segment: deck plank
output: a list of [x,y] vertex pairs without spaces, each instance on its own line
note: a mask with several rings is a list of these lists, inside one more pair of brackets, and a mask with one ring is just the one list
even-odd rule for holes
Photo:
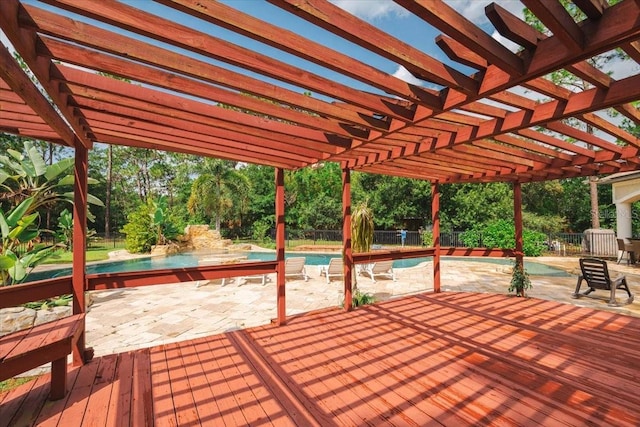
[[108,355],[100,358],[100,364],[98,368],[91,392],[89,396],[86,410],[84,414],[83,424],[94,426],[105,426],[107,421],[105,415],[109,406],[116,372],[117,360],[117,355]]
[[131,383],[133,375],[133,352],[128,352],[117,355],[117,361],[114,373],[109,404],[105,418],[105,425],[109,427],[128,426],[131,415],[131,394],[132,388]]
[[548,301],[508,297],[504,295],[444,292],[414,295],[364,307],[347,313],[333,308],[290,318],[285,326],[269,325],[99,358],[69,372],[70,393],[60,401],[48,402],[48,375],[0,395],[0,427],[12,425],[72,426],[283,425],[333,426],[350,425],[488,426],[557,425],[640,426],[640,373],[640,319]]

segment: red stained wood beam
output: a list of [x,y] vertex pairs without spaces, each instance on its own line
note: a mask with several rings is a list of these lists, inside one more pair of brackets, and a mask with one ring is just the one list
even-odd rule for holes
[[432,203],[431,201],[432,224],[432,231],[434,251],[433,256],[433,283],[435,293],[439,293],[441,289],[441,248],[442,250],[440,239],[440,185],[438,181],[434,181],[431,186],[431,195]]
[[350,168],[342,168],[342,206],[343,262],[344,273],[343,277],[344,285],[344,311],[352,311],[353,295],[353,275],[355,259],[352,247],[352,222],[351,217],[352,213],[351,202],[351,185]]
[[38,281],[4,287],[0,287],[0,308],[16,307],[26,303],[33,302],[45,299],[72,293],[73,290],[71,276],[67,276],[57,278]]
[[360,91],[310,72],[300,73],[298,69],[284,62],[198,31],[127,5],[111,0],[102,0],[99,5],[82,0],[48,0],[46,2],[81,15],[104,22],[135,33],[221,61],[330,97],[357,105],[370,110],[402,120],[410,120],[412,116],[410,109],[397,104],[397,100],[391,101],[375,95]]
[[522,59],[495,40],[487,33],[483,31],[441,0],[393,0],[425,21],[451,37],[480,56],[486,59],[489,64],[493,64],[512,75],[521,75],[524,71]]
[[248,110],[270,117],[318,130],[329,132],[349,138],[354,137],[366,139],[368,134],[364,130],[305,113],[279,107],[269,102],[230,91],[192,79],[103,54],[43,36],[45,42],[39,50],[40,55],[50,55],[56,59],[80,66],[91,64],[92,68],[100,71],[171,90]]
[[409,249],[387,250],[378,250],[362,253],[353,253],[353,259],[355,264],[369,263],[383,261],[405,259],[410,259],[426,257],[432,257],[435,252],[435,248],[431,247],[432,248],[418,249]]
[[168,269],[115,273],[107,273],[87,275],[88,290],[99,290],[125,288],[173,283],[207,280],[212,280],[232,277],[276,273],[276,261],[268,261],[266,262],[257,262],[194,267],[190,268]]
[[180,120],[168,118],[164,120],[142,113],[135,119],[135,109],[128,112],[132,115],[124,116],[118,115],[111,111],[107,112],[100,112],[100,110],[85,110],[85,116],[89,122],[97,131],[110,128],[123,130],[130,129],[140,135],[152,138],[157,134],[159,139],[167,138],[176,142],[184,141],[188,145],[214,148],[221,151],[237,149],[256,156],[269,156],[276,158],[286,159],[293,163],[297,161],[300,165],[305,162],[316,163],[322,156],[322,152],[307,150],[302,147],[292,147],[267,138],[262,139],[244,134],[215,129],[212,133],[207,126],[182,122]]
[[114,79],[93,74],[68,67],[60,66],[63,74],[53,78],[65,83],[74,97],[91,99],[114,105],[128,106],[139,110],[181,119],[190,122],[206,124],[215,127],[262,137],[266,131],[272,137],[281,141],[332,154],[336,154],[351,146],[351,140],[334,135],[281,122],[220,107],[213,108],[212,105]]
[[485,7],[485,13],[487,17],[502,36],[518,44],[526,49],[535,49],[540,38],[541,34],[531,26],[495,3],[491,3]]
[[[18,94],[40,118],[44,122],[59,136],[58,141],[61,140],[68,146],[73,147],[80,143],[78,138],[37,88],[18,64],[5,46],[0,46],[0,62],[2,65],[0,68],[0,76],[16,94]],[[5,121],[9,119],[4,114],[1,120]]]
[[619,127],[593,113],[587,113],[578,117],[585,122],[615,137],[629,145],[640,147],[640,137],[633,135]]
[[[329,2],[313,0],[307,0],[303,2],[295,0],[268,0],[273,4],[320,27],[403,66],[417,77],[469,94],[475,93],[477,89],[477,82],[467,76],[380,30],[376,27],[361,20]],[[432,104],[427,104],[431,107],[436,107]]]
[[285,196],[284,173],[283,169],[275,168],[275,185],[276,189],[275,200],[276,238],[276,255],[277,289],[276,293],[277,301],[277,325],[280,326],[286,324],[286,306],[285,247]]
[[618,154],[622,154],[623,148],[611,142],[607,141],[587,132],[572,127],[558,121],[559,122],[552,122],[545,125],[547,129],[560,133],[564,135],[597,147],[607,151],[613,152]]
[[255,78],[228,70],[203,61],[187,57],[179,52],[175,52],[80,22],[33,7],[25,6],[26,12],[21,15],[21,22],[23,26],[35,29],[44,34],[61,38],[108,53],[157,67],[236,90],[304,110],[356,124],[386,130],[389,123],[370,117],[366,118],[327,102],[267,83]]
[[[454,135],[452,139],[443,138],[435,144],[429,143],[427,151],[433,152],[439,149],[468,143],[483,138],[491,138],[497,135],[511,132],[528,133],[527,128],[537,125],[543,125],[580,114],[605,109],[609,107],[634,101],[640,91],[640,74],[613,82],[608,90],[595,88],[582,92],[572,94],[566,103],[555,100],[537,106],[533,112],[518,111],[509,113],[504,119],[485,120],[479,127],[464,129]],[[546,140],[555,142],[551,144],[574,152],[595,157],[595,153],[574,145],[569,146],[561,140],[544,138]],[[348,163],[352,167],[358,167],[367,161],[355,161]],[[377,160],[392,160],[390,158]]]
[[566,46],[568,50],[579,51],[583,49],[584,41],[584,36],[582,30],[572,17],[560,2],[556,1],[528,0],[522,0],[523,3],[553,34],[557,38]]
[[[56,66],[49,61],[38,57],[36,53],[36,46],[39,41],[39,37],[35,32],[23,29],[19,26],[18,19],[22,6],[17,0],[2,0],[0,4],[0,26],[11,43],[56,105],[75,135],[75,140],[71,143],[75,146],[78,141],[87,148],[92,148],[91,134],[85,127],[82,117],[78,112],[68,107],[66,97],[60,93],[57,86],[52,84],[49,79],[50,68]],[[69,144],[69,136],[61,129],[56,129],[56,132],[64,132],[59,136]],[[61,127],[56,123],[56,128]]]
[[403,81],[366,64],[331,49],[323,45],[304,38],[293,32],[272,25],[236,10],[219,2],[210,2],[204,5],[197,0],[155,0],[160,3],[238,33],[347,76],[392,94],[416,101],[435,109],[439,109],[441,102],[438,97],[431,94],[418,86],[408,84]]
[[590,19],[595,20],[600,18],[608,6],[607,0],[572,0],[584,14]]

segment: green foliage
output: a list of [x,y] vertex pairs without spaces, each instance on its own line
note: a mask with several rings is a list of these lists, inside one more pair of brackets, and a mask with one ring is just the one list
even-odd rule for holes
[[508,288],[508,292],[516,292],[516,296],[526,297],[526,291],[532,287],[531,281],[529,275],[523,265],[516,261],[513,268],[512,278],[510,283],[510,287]]
[[433,247],[434,245],[434,241],[433,232],[430,230],[423,230],[421,234],[421,240],[423,245],[429,247]]
[[73,226],[73,221],[72,214],[65,208],[60,214],[58,220],[58,229],[56,233],[56,239],[68,250],[72,250]]
[[47,309],[51,307],[62,306],[68,306],[73,300],[73,294],[68,294],[64,295],[39,301],[24,304],[25,307],[30,308],[36,310],[43,310]]
[[[479,247],[511,249],[515,248],[515,226],[512,222],[505,220],[498,220],[485,224],[479,224],[466,232],[462,233],[461,238],[465,245],[469,247]],[[546,239],[545,234],[535,231],[523,229],[523,251],[526,256],[538,256],[542,255],[543,245]]]
[[155,233],[155,244],[160,245],[164,245],[177,237],[178,231],[171,220],[168,212],[166,198],[160,197],[157,202],[149,199],[147,203],[149,206],[149,215],[151,219],[151,225]]
[[128,223],[123,227],[122,232],[126,234],[125,243],[125,247],[129,252],[136,253],[145,253],[150,252],[153,245],[165,244],[176,237],[178,233],[176,228],[171,221],[169,216],[166,212],[166,201],[161,197],[157,202],[149,198],[146,203],[141,204],[132,212],[128,216]]
[[422,218],[431,218],[431,185],[428,181],[407,179],[405,178],[353,172],[352,177],[352,188],[354,204],[366,200],[371,208],[376,213],[375,222],[376,229],[394,229],[408,219]]
[[443,228],[450,227],[457,230],[468,230],[479,224],[486,223],[513,215],[513,193],[510,185],[503,183],[491,183],[487,184],[460,184],[441,186],[442,195],[441,200],[441,223]]
[[562,232],[566,229],[566,220],[562,217],[550,215],[544,216],[538,215],[534,213],[523,211],[523,223],[526,228],[534,231],[538,231],[547,234],[554,234]]
[[0,208],[0,229],[2,237],[2,246],[0,250],[0,278],[2,286],[20,283],[25,280],[31,269],[44,261],[56,249],[50,245],[40,244],[37,240],[40,234],[37,221],[39,216],[38,212],[28,213],[34,202],[34,198],[30,196],[6,214]]
[[356,308],[364,305],[371,304],[375,302],[375,298],[373,295],[366,293],[362,293],[360,290],[356,289],[352,296],[352,307]]
[[267,220],[260,220],[253,223],[252,239],[260,243],[270,243],[271,239],[268,234],[272,226],[271,222]]
[[125,242],[125,248],[132,253],[145,253],[150,252],[151,246],[155,244],[157,236],[152,225],[152,214],[150,205],[147,203],[142,203],[132,212],[127,216],[128,222],[121,230],[126,235]]
[[373,243],[374,229],[374,220],[373,211],[368,206],[366,201],[355,206],[351,215],[352,248],[356,252],[369,252]]
[[246,212],[247,208],[250,183],[246,176],[236,169],[237,163],[218,159],[205,158],[201,169],[203,173],[192,183],[191,192],[187,205],[190,213],[214,220],[216,230],[220,231],[222,220],[232,220],[240,212]]
[[[24,151],[26,155],[12,149],[7,150],[8,156],[0,155],[0,187],[3,193],[3,198],[10,200],[14,207],[29,196],[33,200],[27,213],[32,213],[39,209],[50,209],[57,203],[61,201],[73,203],[73,191],[65,191],[65,188],[70,188],[74,182],[73,168],[74,158],[66,158],[47,166],[42,156],[32,141],[26,140],[24,144]],[[89,193],[87,200],[89,204],[103,206],[103,202]],[[94,184],[96,180],[89,180],[89,184]],[[94,217],[89,213],[88,217],[91,221]]]

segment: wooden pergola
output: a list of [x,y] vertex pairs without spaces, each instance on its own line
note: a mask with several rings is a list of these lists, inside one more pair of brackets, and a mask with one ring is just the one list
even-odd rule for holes
[[[277,324],[285,324],[284,247],[284,171],[308,167],[321,162],[340,162],[343,172],[345,307],[351,307],[351,273],[354,263],[385,259],[434,256],[434,291],[439,292],[440,254],[514,256],[522,262],[520,183],[640,170],[640,139],[618,126],[620,116],[639,124],[640,112],[633,102],[640,100],[640,0],[624,0],[611,7],[605,0],[574,0],[586,18],[577,23],[558,1],[522,0],[552,34],[543,34],[495,3],[486,5],[485,14],[498,33],[520,47],[515,53],[461,15],[452,4],[434,0],[394,0],[416,19],[442,33],[434,42],[449,59],[446,64],[324,0],[268,0],[272,6],[307,28],[315,27],[403,68],[425,85],[411,84],[348,54],[284,28],[234,9],[233,5],[201,0],[156,0],[148,11],[112,0],[52,0],[32,1],[6,0],[0,1],[0,28],[37,79],[36,85],[5,47],[0,48],[0,131],[74,147],[76,156],[74,242],[85,241],[88,152],[96,142],[214,157],[275,167],[277,261],[143,272],[86,276],[83,244],[74,245],[73,277],[1,289],[2,307],[50,295],[74,292],[74,312],[84,312],[84,291],[277,272]],[[438,236],[439,184],[513,182],[516,251],[443,248],[437,239],[432,249],[352,254],[350,236],[350,174],[353,170],[425,180],[432,182],[434,236]],[[617,79],[590,64],[589,59],[620,49],[636,73]],[[549,75],[561,69],[585,81],[585,90],[573,91],[553,83]],[[243,46],[212,35],[220,28],[253,43]],[[288,54],[288,62],[262,52],[259,43]],[[617,119],[605,114],[611,108],[619,114]],[[340,78],[327,78],[318,68]]]

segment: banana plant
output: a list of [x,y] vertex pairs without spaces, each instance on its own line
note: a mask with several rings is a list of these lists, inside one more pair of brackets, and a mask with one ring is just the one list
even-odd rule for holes
[[43,261],[55,250],[54,246],[37,242],[40,233],[37,222],[39,216],[38,212],[28,213],[35,200],[32,196],[23,201],[16,207],[6,214],[0,208],[0,229],[2,240],[2,246],[0,250],[0,275],[1,285],[5,286],[22,282],[27,276],[31,269]]
[[[73,203],[74,191],[62,191],[64,187],[68,187],[74,183],[73,167],[74,163],[74,158],[66,158],[48,166],[32,141],[24,141],[25,155],[12,149],[6,150],[7,155],[0,155],[0,192],[4,193],[3,198],[11,200],[16,204],[21,202],[25,197],[32,197],[33,201],[26,213],[32,213],[41,208],[51,207],[60,200]],[[99,206],[105,206],[96,196],[88,194],[87,201],[91,204]],[[98,182],[91,178],[87,181],[90,185]],[[93,221],[93,215],[88,211],[88,220]]]

